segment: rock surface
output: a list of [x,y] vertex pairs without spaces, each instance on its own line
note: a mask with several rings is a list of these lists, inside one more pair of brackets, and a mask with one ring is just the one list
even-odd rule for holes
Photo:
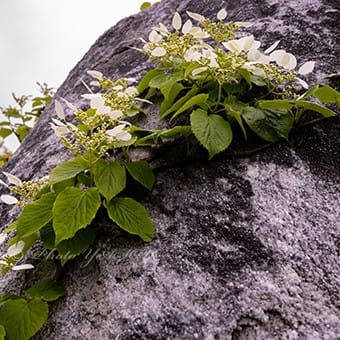
[[[340,244],[340,121],[338,117],[293,132],[289,143],[280,142],[261,152],[250,155],[168,167],[158,171],[155,189],[144,196],[143,201],[155,222],[157,232],[155,240],[148,244],[115,229],[103,217],[96,226],[100,233],[94,247],[74,261],[67,264],[61,278],[68,290],[68,296],[51,305],[51,317],[35,339],[314,339],[339,339],[340,329],[339,294],[340,281],[339,266]],[[80,79],[88,80],[86,70],[95,69],[112,78],[135,76],[139,77],[151,66],[139,52],[130,48],[139,44],[138,37],[146,37],[151,27],[160,22],[169,24],[175,10],[183,14],[188,10],[213,18],[221,7],[227,7],[230,20],[255,22],[250,31],[259,39],[269,44],[281,38],[281,46],[294,53],[300,62],[317,60],[317,73],[310,81],[325,81],[325,75],[340,70],[338,25],[340,18],[338,1],[311,0],[299,2],[291,0],[240,1],[202,0],[164,0],[145,11],[125,19],[103,34],[71,72],[55,95],[78,105],[82,104],[79,96],[85,91]],[[54,114],[52,104],[5,168],[23,179],[46,175],[49,169],[68,157],[47,125]],[[14,218],[15,210],[7,211],[1,206],[1,223],[4,227]],[[15,290],[19,285],[17,276],[2,280],[2,288]]]

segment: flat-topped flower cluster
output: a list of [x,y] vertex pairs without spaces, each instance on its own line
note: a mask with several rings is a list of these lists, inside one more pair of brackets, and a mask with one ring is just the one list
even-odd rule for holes
[[[255,39],[253,35],[249,35],[236,39],[236,32],[243,27],[251,26],[250,22],[224,22],[228,12],[223,8],[217,15],[218,22],[213,22],[199,14],[186,11],[190,18],[183,23],[180,14],[176,12],[172,21],[172,27],[175,31],[170,31],[161,23],[150,32],[148,41],[144,41],[143,52],[163,65],[175,67],[191,64],[189,71],[193,79],[203,72],[214,76],[220,84],[236,80],[237,71],[242,68],[249,70],[253,75],[279,83],[293,80],[307,89],[308,85],[296,75],[305,75],[313,71],[315,62],[309,61],[301,65],[297,71],[293,72],[297,65],[296,57],[283,49],[277,49],[280,41],[275,42],[263,51],[260,48],[262,43]],[[192,20],[197,23],[197,27],[193,24]]]

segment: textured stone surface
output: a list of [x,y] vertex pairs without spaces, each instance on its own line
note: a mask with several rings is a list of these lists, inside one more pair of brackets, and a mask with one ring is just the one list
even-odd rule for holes
[[[76,260],[66,265],[61,277],[68,290],[68,296],[51,305],[51,317],[36,339],[305,339],[338,339],[340,332],[339,296],[340,278],[339,270],[340,226],[340,120],[335,118],[293,132],[289,143],[280,142],[261,152],[245,157],[230,157],[209,162],[197,162],[163,168],[157,171],[157,183],[152,193],[139,192],[155,223],[157,230],[155,241],[146,245],[136,238],[115,229],[103,216],[95,222],[99,236],[94,246]],[[299,61],[317,60],[317,73],[313,80],[323,81],[328,73],[339,71],[339,6],[338,1],[226,1],[211,0],[193,1],[163,0],[160,4],[134,16],[124,19],[98,39],[90,50],[71,72],[56,94],[80,105],[80,95],[85,91],[80,79],[88,80],[85,70],[96,69],[113,78],[124,76],[139,76],[150,66],[138,52],[129,47],[139,45],[138,36],[146,37],[151,27],[159,22],[169,23],[175,9],[182,13],[188,10],[201,13],[212,18],[220,8],[227,7],[230,19],[253,21],[254,25],[251,30],[255,36],[269,45],[281,38],[281,46],[297,55]],[[51,167],[68,157],[50,131],[47,123],[54,114],[52,106],[45,111],[44,115],[9,163],[5,169],[25,179],[46,174]],[[16,277],[8,277],[1,286],[15,290],[25,278],[22,274],[20,283],[13,283]],[[1,225],[7,224],[16,212],[1,209]]]

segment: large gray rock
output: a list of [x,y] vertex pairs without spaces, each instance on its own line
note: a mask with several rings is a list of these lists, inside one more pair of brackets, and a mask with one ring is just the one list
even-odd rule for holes
[[[147,244],[114,228],[103,216],[96,221],[98,237],[94,246],[77,259],[67,264],[60,277],[67,287],[68,296],[51,305],[50,319],[35,339],[294,339],[339,339],[340,329],[339,294],[340,200],[340,121],[338,117],[293,132],[289,143],[280,142],[258,153],[247,153],[238,149],[234,155],[208,162],[202,160],[170,165],[157,169],[157,184],[151,193],[140,193],[155,223],[157,231],[154,242]],[[338,1],[311,0],[300,2],[291,0],[239,1],[204,0],[198,1],[164,0],[146,11],[125,19],[103,34],[71,72],[55,95],[81,105],[80,95],[85,91],[80,79],[87,81],[86,69],[97,69],[112,78],[132,76],[140,77],[150,66],[145,57],[130,47],[139,45],[139,36],[146,37],[151,27],[161,21],[168,25],[175,10],[184,14],[186,9],[213,18],[221,7],[226,7],[231,20],[255,22],[251,30],[257,38],[270,44],[281,38],[281,46],[297,55],[299,61],[317,60],[317,72],[309,81],[326,81],[326,74],[339,71],[339,44],[338,25],[340,18]],[[5,168],[24,179],[45,175],[50,168],[69,157],[50,130],[48,123],[54,114],[52,104]],[[26,278],[22,275],[9,277],[1,284],[5,289],[18,290]],[[2,209],[1,222],[4,226],[13,219],[17,211]]]

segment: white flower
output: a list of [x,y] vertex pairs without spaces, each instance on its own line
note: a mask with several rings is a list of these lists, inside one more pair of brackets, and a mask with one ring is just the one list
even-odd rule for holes
[[221,9],[217,14],[217,19],[220,20],[224,20],[227,16],[227,12],[225,8]]
[[309,87],[307,83],[303,80],[297,77],[295,78],[296,80],[304,89],[308,89]]
[[4,181],[0,179],[0,184],[5,186],[8,187],[8,186]]
[[66,126],[62,127],[63,126],[57,126],[51,123],[50,124],[50,125],[54,132],[57,137],[59,138],[69,133],[69,131],[67,127]]
[[194,38],[201,39],[207,38],[209,37],[208,33],[203,30],[199,27],[192,27],[188,33],[192,35]]
[[286,69],[291,70],[295,68],[297,64],[297,63],[296,59],[294,55],[290,53],[288,53],[284,50],[277,50],[273,52],[270,55],[271,60],[276,62],[278,66],[280,66]]
[[207,67],[200,67],[198,68],[197,68],[192,71],[192,75],[195,76],[207,70]]
[[100,72],[95,70],[88,70],[87,73],[91,76],[99,81],[102,80],[103,76],[104,75]]
[[154,30],[152,30],[149,35],[149,41],[153,43],[157,43],[161,41],[162,40],[162,36],[159,34]]
[[29,264],[24,264],[20,265],[16,265],[12,267],[12,270],[16,271],[29,269],[33,269],[34,267],[33,265]]
[[235,53],[239,53],[243,51],[247,52],[251,50],[255,50],[259,48],[262,42],[255,40],[253,35],[249,35],[251,36],[246,36],[239,39],[233,39],[222,43],[224,47],[230,51]]
[[309,61],[305,63],[298,69],[298,73],[302,75],[305,75],[312,72],[315,66],[315,62],[313,61]]
[[165,55],[166,55],[166,50],[162,47],[156,47],[156,48],[152,50],[151,55],[155,57],[161,57]]
[[59,119],[64,120],[65,120],[65,113],[63,108],[61,104],[58,100],[55,100],[55,110]]
[[8,266],[8,265],[7,261],[3,260],[0,260],[0,265]]
[[195,61],[199,61],[202,56],[202,54],[201,53],[197,51],[197,49],[193,46],[194,47],[190,47],[185,53],[184,56],[184,60],[188,62]]
[[244,68],[250,71],[253,75],[259,76],[265,79],[266,75],[265,71],[261,68],[256,66],[257,63],[258,65],[258,62],[248,62],[244,64],[243,67]]
[[16,176],[4,171],[3,170],[3,174],[6,176],[9,183],[15,185],[15,186],[19,186],[22,185],[22,181],[17,177]]
[[174,29],[178,31],[178,29],[179,31],[182,25],[182,20],[180,14],[177,12],[175,12],[175,13],[172,20],[172,25]]
[[134,96],[138,94],[138,91],[136,87],[134,86],[130,86],[126,88],[124,92],[129,96]]
[[184,34],[188,34],[192,28],[193,26],[191,20],[189,20],[191,19],[187,20],[184,24],[182,28],[182,33]]
[[0,196],[0,201],[6,204],[11,205],[17,204],[18,200],[13,196],[5,194]]
[[269,64],[270,62],[270,57],[264,54],[257,50],[253,49],[249,51],[247,55],[249,61],[255,62],[263,64]]
[[111,129],[106,131],[106,132],[109,136],[114,138],[118,140],[126,141],[130,140],[132,136],[131,135],[130,133],[124,130],[126,126],[125,124],[121,124]]
[[279,40],[275,42],[263,52],[266,54],[268,54],[275,50],[275,48],[279,45],[280,41],[281,40]]
[[11,257],[15,256],[19,254],[23,251],[25,244],[25,242],[21,240],[21,241],[18,242],[10,246],[7,250],[7,251],[6,255],[10,257]]
[[0,233],[0,244],[2,244],[6,241],[7,235],[8,234]]
[[101,86],[99,81],[94,80],[90,82],[90,85],[93,86],[100,87]]
[[244,27],[248,28],[246,27],[251,27],[253,24],[249,22],[245,22],[237,21],[238,22],[234,22],[234,24],[240,27]]
[[114,110],[110,111],[107,115],[113,120],[117,120],[123,116],[123,112],[120,110]]
[[187,13],[189,17],[199,22],[203,22],[201,21],[205,20],[205,17],[197,13],[192,12],[188,11],[185,13]]
[[68,107],[69,108],[73,111],[76,111],[77,109],[77,107],[65,99],[63,97],[62,99]]

